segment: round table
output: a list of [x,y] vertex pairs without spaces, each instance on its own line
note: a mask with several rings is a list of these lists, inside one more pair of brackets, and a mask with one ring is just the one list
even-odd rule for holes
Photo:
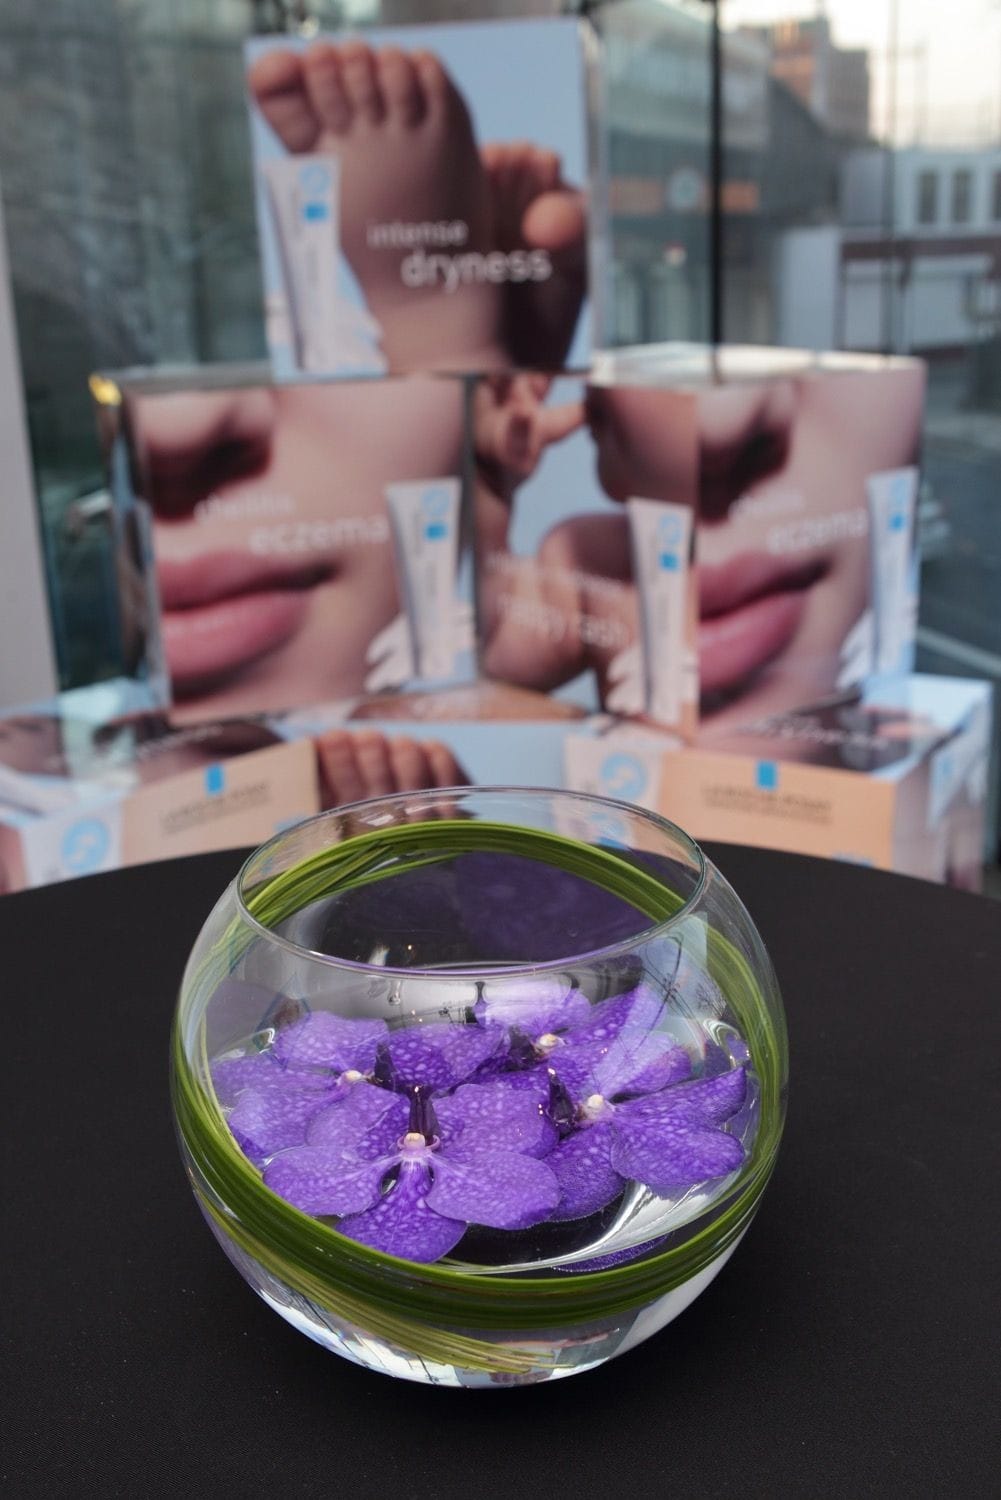
[[478,1393],[418,1387],[359,1369],[308,1342],[259,1301],[225,1260],[197,1212],[175,1149],[167,1091],[167,1037],[182,963],[209,908],[241,862],[238,852],[171,861],[0,899],[0,941],[8,965],[2,1057],[7,1161],[3,1184],[7,1420],[0,1468],[12,1496],[283,1496],[614,1500],[618,1497],[985,1495],[997,1484],[997,1339],[1001,1220],[997,1187],[1001,971],[1001,908],[983,899],[851,866],[723,846],[708,851],[744,898],[772,954],[788,1008],[791,1055],[790,1112],[777,1172],[745,1241],[717,1281],[679,1320],[638,1350],[593,1372],[543,1387]]

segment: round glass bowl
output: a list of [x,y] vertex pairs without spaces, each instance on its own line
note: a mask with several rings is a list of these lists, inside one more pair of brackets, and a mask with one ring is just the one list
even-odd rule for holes
[[253,854],[207,920],[185,971],[172,1039],[173,1099],[182,1152],[197,1200],[220,1245],[255,1290],[280,1314],[322,1345],[367,1367],[423,1382],[464,1387],[536,1383],[583,1371],[631,1348],[674,1318],[713,1278],[744,1234],[774,1165],[784,1114],[787,1054],[782,1007],[771,964],[743,904],[698,848],[673,824],[624,804],[560,792],[475,788],[398,795],[341,808],[282,833]]

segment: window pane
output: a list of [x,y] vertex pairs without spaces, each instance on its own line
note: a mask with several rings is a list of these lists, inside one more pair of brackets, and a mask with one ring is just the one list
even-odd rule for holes
[[936,171],[924,170],[919,173],[918,180],[918,223],[923,224],[934,224],[937,220],[937,199],[938,177]]
[[[917,354],[927,361],[929,379],[920,516],[923,558],[918,662],[922,669],[991,678],[1001,694],[1001,506],[996,502],[1001,459],[1001,68],[1001,6],[958,0],[946,7],[931,0],[829,0],[821,15],[812,0],[721,0],[726,65],[739,49],[745,69],[753,45],[769,92],[764,140],[740,155],[740,175],[758,183],[761,202],[751,222],[727,220],[725,339]],[[868,100],[860,90],[847,117],[835,82],[861,48],[867,58]],[[728,167],[738,156],[726,140]]]
[[971,214],[972,171],[965,169],[958,169],[953,173],[952,184],[952,221],[956,224],[964,224],[969,222]]

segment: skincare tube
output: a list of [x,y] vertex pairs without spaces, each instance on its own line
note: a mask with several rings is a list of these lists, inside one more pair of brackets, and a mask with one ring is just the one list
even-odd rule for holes
[[385,489],[397,564],[397,570],[419,678],[429,680],[444,680],[454,674],[460,642],[457,633],[458,611],[456,593],[459,553],[460,482],[456,477],[423,481],[391,483]]
[[324,373],[336,369],[336,330],[340,315],[337,281],[339,266],[339,164],[336,156],[304,155],[262,162],[288,304],[288,318],[296,364],[307,373]]
[[918,479],[917,469],[910,467],[869,475],[866,482],[869,507],[871,578],[875,639],[875,671],[879,674],[907,671],[916,622],[916,603],[913,541]]
[[654,720],[667,725],[679,725],[688,697],[686,687],[692,652],[686,629],[693,511],[688,506],[631,497],[627,504],[634,577],[638,591],[643,659],[646,711]]

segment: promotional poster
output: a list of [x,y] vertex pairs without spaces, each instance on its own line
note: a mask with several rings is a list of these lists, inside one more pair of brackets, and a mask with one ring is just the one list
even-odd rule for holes
[[708,350],[679,347],[603,355],[589,382],[524,375],[479,381],[474,404],[478,594],[482,657],[487,673],[520,685],[573,695],[587,706],[646,721],[689,739],[699,726],[723,732],[753,716],[783,711],[912,667],[917,603],[917,497],[925,370],[917,360],[814,357],[795,351]]
[[487,676],[552,695],[585,711],[645,715],[686,735],[694,730],[698,695],[695,665],[696,591],[691,563],[694,534],[692,497],[678,502],[630,496],[626,504],[602,487],[588,389],[582,377],[554,379],[535,373],[482,378],[476,385],[471,408],[480,662]]
[[586,363],[590,349],[588,151],[589,27],[574,18],[534,19],[369,29],[361,35],[261,36],[246,43],[246,68],[269,347],[277,381],[427,370],[480,371],[529,365],[550,369]]
[[120,416],[112,449],[124,447],[135,498],[151,516],[152,564],[159,603],[159,645],[176,722],[269,712],[405,686],[455,682],[473,675],[472,567],[463,507],[464,426],[462,382],[439,377],[278,387],[220,368],[199,375],[118,377]]

